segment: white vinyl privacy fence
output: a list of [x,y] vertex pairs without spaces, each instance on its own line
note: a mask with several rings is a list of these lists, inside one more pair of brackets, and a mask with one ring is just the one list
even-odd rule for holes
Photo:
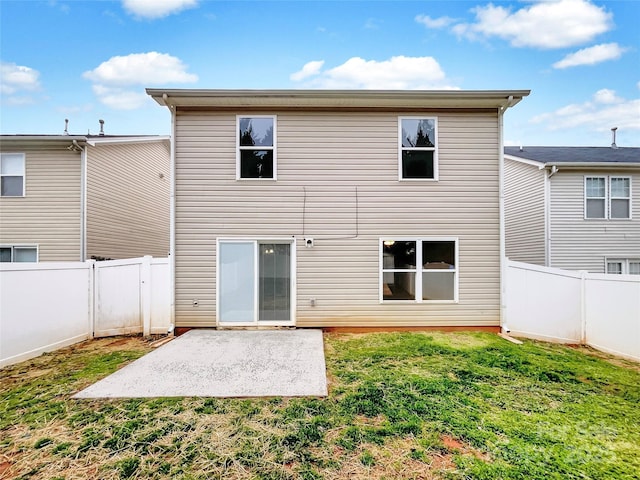
[[11,263],[0,264],[0,367],[14,363],[96,336],[107,336],[134,333],[153,334],[166,333],[170,326],[170,291],[168,258],[156,259],[150,257],[99,262],[91,261],[83,262]]
[[603,351],[640,361],[640,276],[630,275],[611,275],[569,271],[517,262],[508,260],[506,271],[505,325],[513,335],[549,341],[576,344],[586,344]]

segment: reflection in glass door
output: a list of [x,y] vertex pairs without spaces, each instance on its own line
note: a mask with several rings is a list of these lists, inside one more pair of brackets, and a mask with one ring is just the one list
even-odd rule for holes
[[259,321],[289,321],[291,309],[290,297],[291,281],[290,250],[290,244],[260,243],[259,248]]

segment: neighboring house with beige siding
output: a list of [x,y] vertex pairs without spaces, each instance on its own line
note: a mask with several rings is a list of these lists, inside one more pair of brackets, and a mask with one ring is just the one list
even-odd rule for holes
[[584,270],[596,273],[617,273],[640,274],[640,148],[580,147],[505,147],[505,196],[506,254],[512,260],[572,270]]
[[501,204],[502,116],[505,110],[519,102],[529,91],[289,91],[179,90],[147,89],[148,94],[172,112],[173,135],[172,236],[173,313],[176,327],[233,327],[270,326],[329,327],[382,327],[469,326],[498,328],[501,315]]
[[169,171],[170,147],[169,137],[150,136],[70,135],[1,135],[0,139],[1,169],[0,214],[0,253],[2,261],[81,261],[92,258],[126,258],[146,255],[167,256],[169,244]]

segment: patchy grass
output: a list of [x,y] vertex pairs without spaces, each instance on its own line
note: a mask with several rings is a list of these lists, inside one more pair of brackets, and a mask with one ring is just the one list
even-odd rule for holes
[[176,398],[113,400],[71,400],[71,395],[152,349],[138,336],[87,342],[0,370],[0,478],[37,479],[185,479],[514,479],[638,479],[640,470],[640,366],[593,351],[528,341],[517,346],[490,334],[387,333],[360,335],[326,335],[325,344],[331,394],[327,398],[259,399]]

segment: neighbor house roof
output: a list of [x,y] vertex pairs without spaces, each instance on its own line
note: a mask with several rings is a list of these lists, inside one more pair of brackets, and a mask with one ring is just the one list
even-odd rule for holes
[[633,167],[640,166],[640,148],[634,147],[566,147],[544,146],[528,146],[522,147],[508,146],[503,149],[506,156],[532,161],[545,166],[562,166],[589,167],[604,166]]
[[41,145],[46,144],[51,145],[69,143],[75,142],[82,145],[86,144],[93,145],[101,143],[137,143],[155,141],[169,140],[170,136],[146,135],[95,135],[39,134],[16,134],[6,135],[0,135],[0,144],[8,145],[14,145],[28,143],[32,145]]
[[456,90],[282,90],[223,90],[201,89],[155,89],[149,88],[145,91],[161,106],[228,108],[270,108],[293,109],[408,109],[431,108],[488,108],[511,107],[530,94],[529,90],[470,91]]

